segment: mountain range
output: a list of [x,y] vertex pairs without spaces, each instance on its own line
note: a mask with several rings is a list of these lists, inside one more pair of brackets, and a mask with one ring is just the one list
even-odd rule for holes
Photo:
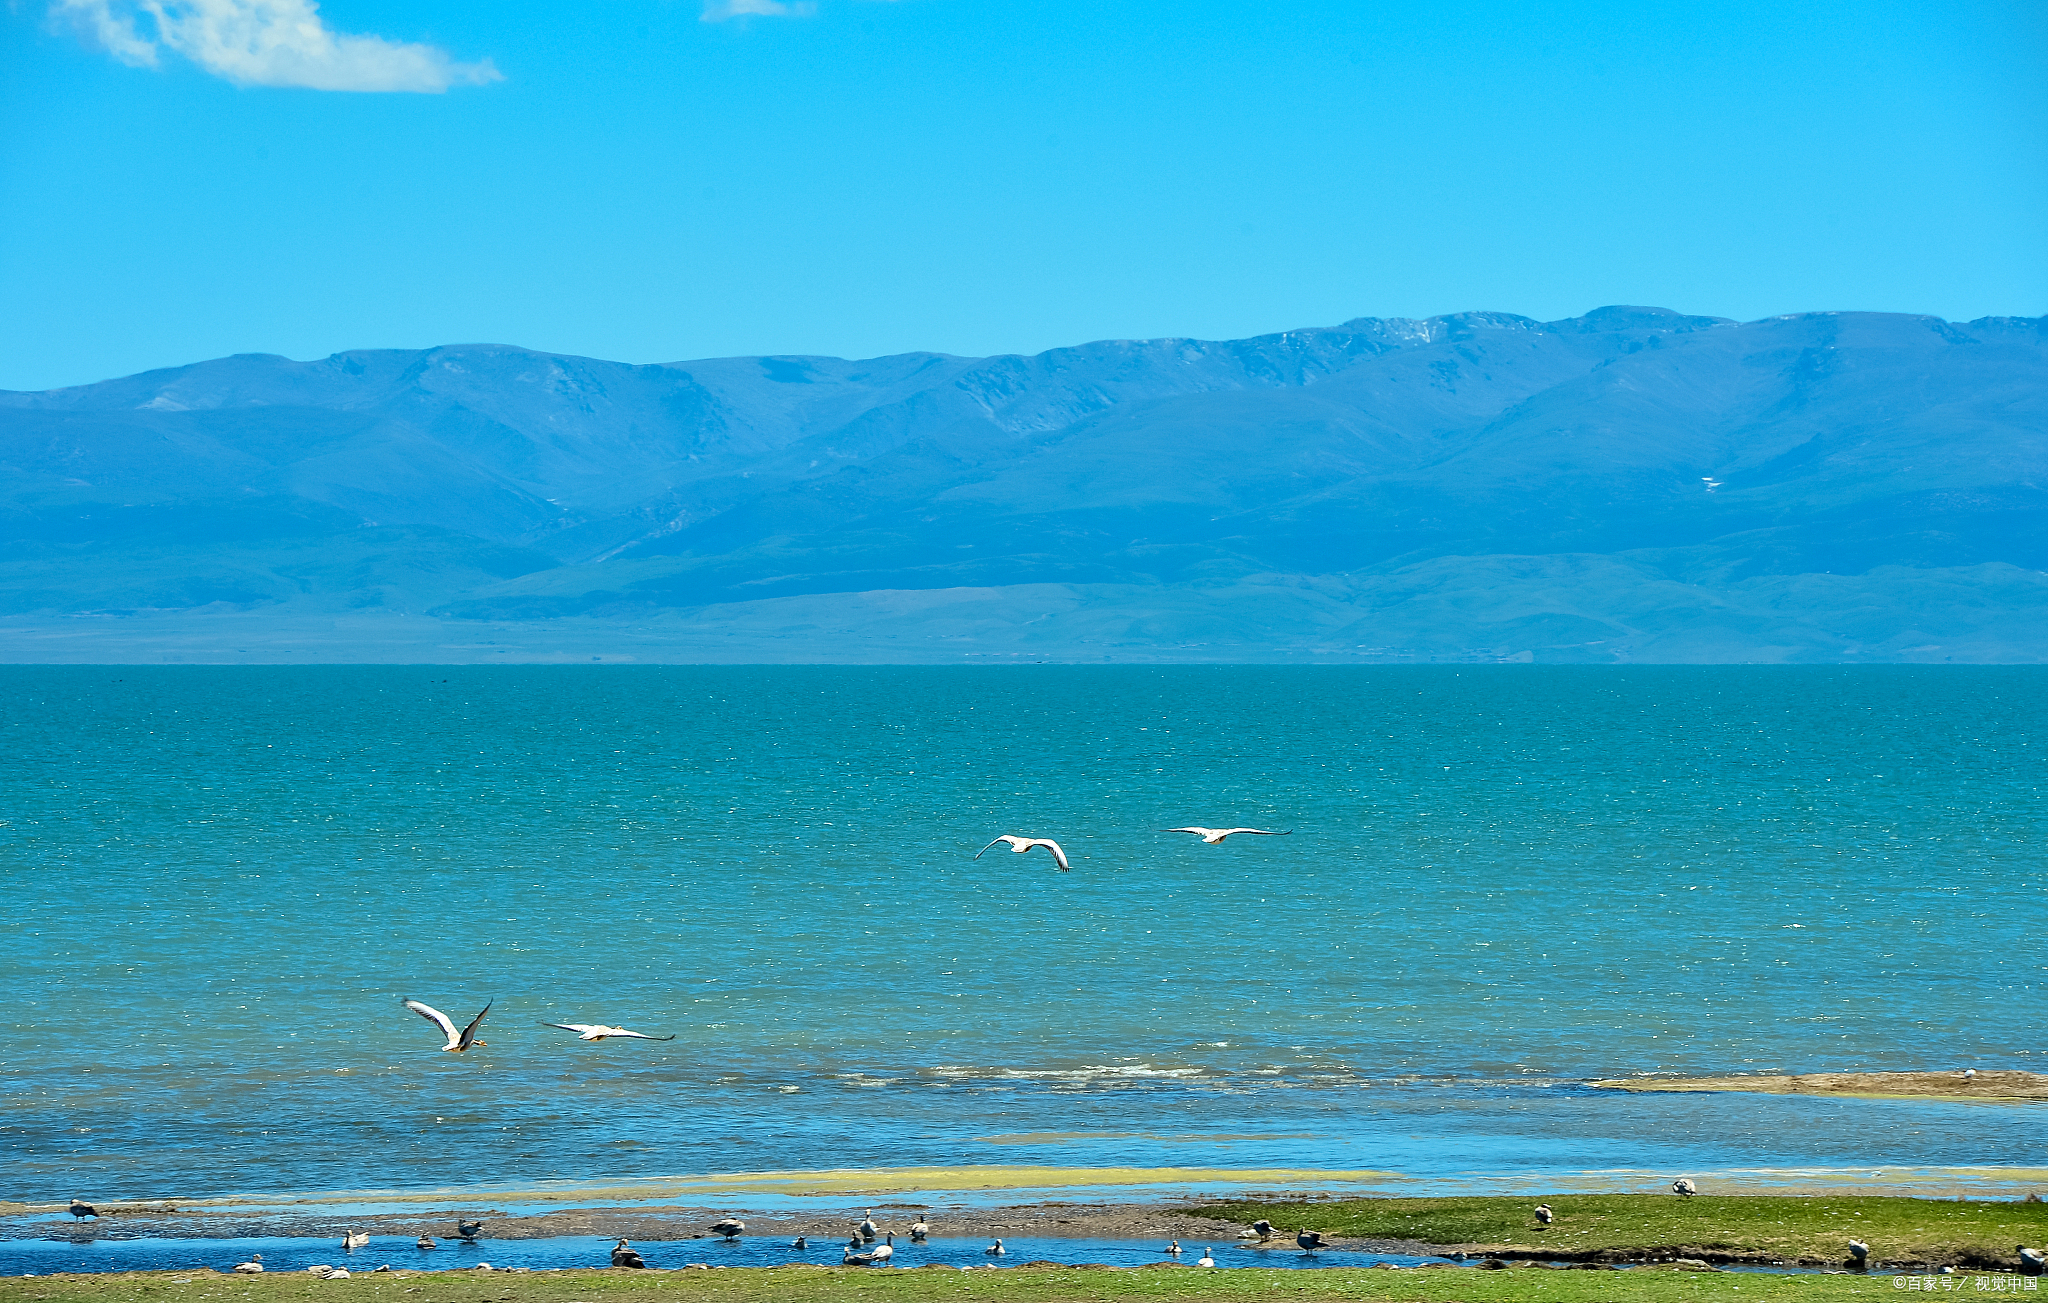
[[1804,313],[1745,323],[1651,308],[1611,307],[1552,323],[1499,313],[1373,320],[1232,341],[1105,341],[1028,356],[752,357],[638,366],[492,345],[344,352],[315,362],[246,354],[66,389],[0,395],[0,660],[23,661],[247,660],[1260,661],[2040,661],[2048,643],[2048,317],[1971,320],[1860,312]]

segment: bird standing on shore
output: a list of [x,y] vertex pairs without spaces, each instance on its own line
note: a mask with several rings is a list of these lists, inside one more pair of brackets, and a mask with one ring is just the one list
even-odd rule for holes
[[232,1268],[233,1273],[248,1274],[256,1274],[264,1272],[261,1253],[254,1253],[249,1260],[237,1265]]
[[1539,1223],[1546,1226],[1552,1224],[1554,1216],[1552,1208],[1545,1204],[1538,1204],[1534,1210],[1534,1216]]
[[711,1233],[720,1235],[729,1243],[745,1232],[745,1223],[737,1218],[727,1217],[719,1220],[707,1228]]
[[486,1044],[475,1038],[476,1029],[495,1002],[488,1003],[471,1021],[466,1027],[458,1031],[449,1016],[433,1007],[412,999],[404,999],[402,1005],[439,1026],[448,1040],[442,1048],[443,1052],[465,1052],[474,1045]]
[[987,850],[1000,843],[1009,843],[1014,853],[1023,854],[1035,847],[1044,847],[1050,852],[1061,872],[1070,871],[1070,864],[1064,852],[1057,842],[1049,839],[1031,838],[1007,834],[998,837],[978,852],[974,859],[978,860]]
[[1196,1266],[1206,1268],[1214,1268],[1216,1264],[1210,1247],[1205,1246],[1202,1255],[1198,1260]]
[[646,1264],[641,1254],[630,1248],[630,1241],[621,1237],[610,1253],[611,1266],[618,1268],[645,1268]]
[[867,1209],[863,1220],[856,1231],[863,1242],[874,1242],[879,1236],[878,1229],[872,1221],[872,1209]]
[[1162,831],[1183,832],[1197,835],[1207,844],[1214,845],[1219,844],[1227,837],[1238,834],[1267,835],[1291,835],[1292,830],[1275,831],[1244,827],[1221,829],[1194,826],[1168,829]]
[[653,1036],[618,1027],[598,1024],[560,1024],[541,1021],[538,1025],[577,1032],[579,1040],[595,1042],[608,1038],[621,1038],[644,1039],[652,1041],[671,1041],[677,1038],[673,1035],[665,1036]]
[[483,1226],[482,1222],[478,1221],[458,1219],[457,1233],[459,1238],[468,1243],[474,1243],[479,1235]]
[[1246,1234],[1256,1234],[1257,1238],[1262,1242],[1270,1240],[1274,1229],[1270,1221],[1262,1218],[1251,1223],[1249,1230]]
[[1865,1242],[1852,1238],[1847,1245],[1850,1256],[1851,1265],[1860,1270],[1868,1267],[1869,1247]]
[[2031,1276],[2042,1276],[2048,1269],[2048,1254],[2039,1249],[2031,1249],[2022,1244],[2016,1246],[2020,1262],[2020,1274]]
[[74,1219],[97,1218],[98,1214],[94,1206],[83,1202],[74,1197],[70,1199],[68,1211]]
[[371,1237],[366,1231],[356,1230],[345,1232],[343,1243],[344,1252],[352,1252],[359,1248],[367,1246],[370,1242]]
[[1673,1194],[1689,1197],[1697,1193],[1697,1188],[1694,1182],[1688,1178],[1679,1178],[1672,1183]]
[[1331,1246],[1325,1242],[1319,1232],[1311,1231],[1304,1231],[1297,1234],[1296,1242],[1305,1254],[1312,1254]]

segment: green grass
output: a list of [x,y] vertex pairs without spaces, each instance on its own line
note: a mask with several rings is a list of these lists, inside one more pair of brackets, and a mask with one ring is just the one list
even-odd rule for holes
[[0,1278],[0,1303],[585,1303],[1049,1303],[1204,1300],[1253,1303],[1593,1303],[1829,1303],[1894,1295],[1889,1276],[1776,1276],[1747,1273],[1696,1274],[1649,1268],[1615,1272],[1537,1269],[1404,1271],[1340,1268],[1306,1271],[1252,1268],[1091,1271],[1039,1269],[981,1271],[739,1268],[700,1272],[397,1273],[323,1282],[301,1272],[238,1278],[204,1271]]
[[[1269,1203],[1235,1202],[1200,1207],[1192,1211],[1246,1223],[1264,1217],[1290,1233],[1304,1228],[1342,1237],[1416,1240],[1442,1246],[1475,1246],[1573,1256],[1733,1255],[1741,1258],[1836,1263],[1846,1258],[1849,1238],[1864,1240],[1876,1262],[1954,1264],[1980,1267],[2017,1266],[2016,1243],[2038,1247],[2048,1240],[2048,1203],[1956,1202],[1877,1196],[1813,1196],[1554,1195],[1529,1197],[1380,1198]],[[1556,1222],[1542,1227],[1531,1214],[1538,1202],[1552,1207]]]

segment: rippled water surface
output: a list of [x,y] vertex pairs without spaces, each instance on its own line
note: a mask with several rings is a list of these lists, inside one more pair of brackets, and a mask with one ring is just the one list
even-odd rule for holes
[[[1530,667],[1390,668],[0,668],[0,846],[9,913],[1,937],[0,1198],[122,1198],[635,1178],[686,1173],[963,1163],[1382,1169],[1418,1176],[1673,1167],[2044,1164],[2035,1108],[1669,1094],[1620,1098],[1581,1083],[1620,1073],[2037,1067],[2044,1050],[2041,752],[2048,675],[2037,669]],[[465,1018],[495,1000],[479,1048],[458,1057],[398,1001],[410,995]],[[973,854],[1003,832],[1058,837],[1075,867],[1059,874],[1042,852]],[[582,1043],[537,1021],[615,1022],[675,1041]],[[1211,845],[1165,829],[1191,822],[1294,830]]]

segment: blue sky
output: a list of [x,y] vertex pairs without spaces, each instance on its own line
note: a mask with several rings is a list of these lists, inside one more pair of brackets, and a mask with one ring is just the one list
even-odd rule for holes
[[1746,319],[1804,309],[1878,309],[1967,317],[2048,312],[2048,7],[2037,3],[1386,3],[1321,0],[593,0],[575,5],[514,0],[176,0],[159,24],[126,0],[16,0],[0,19],[0,388],[48,388],[241,351],[316,357],[347,348],[495,341],[645,363],[735,353],[1025,352],[1102,337],[1232,337],[1347,319],[1493,309],[1550,319],[1621,301]]

